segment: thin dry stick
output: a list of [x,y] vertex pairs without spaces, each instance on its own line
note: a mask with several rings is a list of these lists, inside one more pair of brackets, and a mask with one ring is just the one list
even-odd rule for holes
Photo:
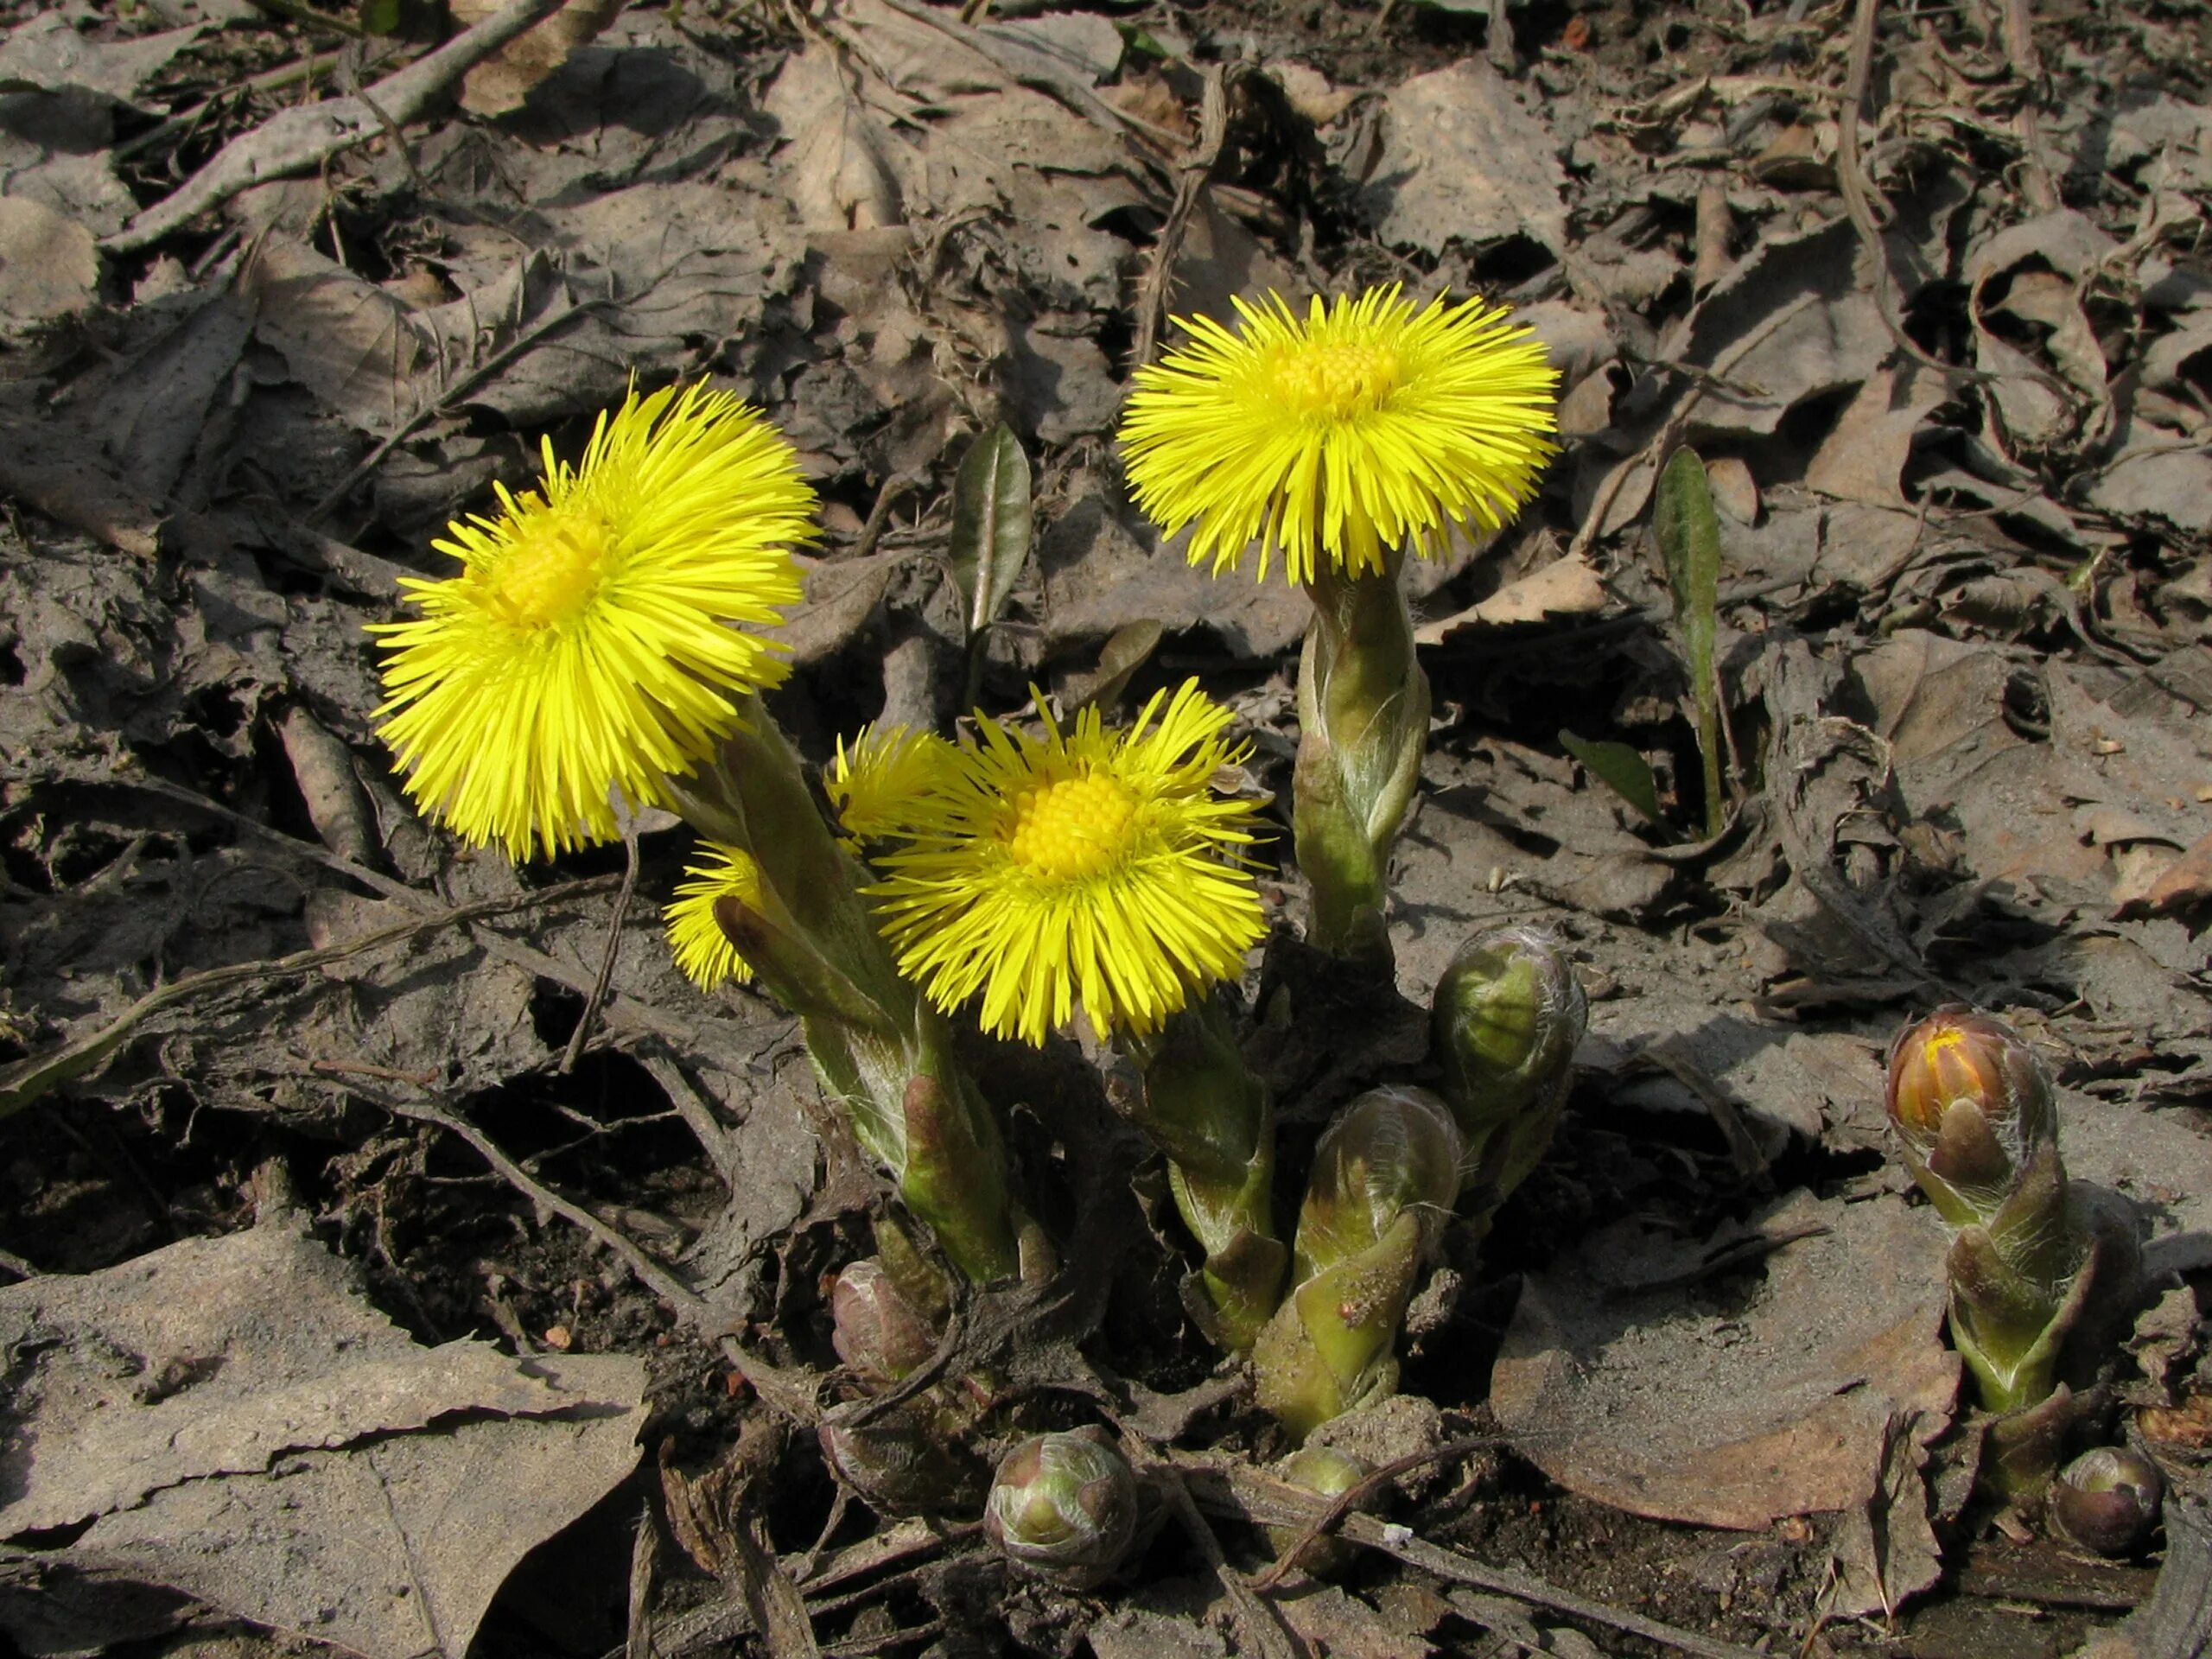
[[[178,190],[143,212],[101,245],[111,255],[141,250],[257,184],[315,171],[336,156],[381,133],[385,124],[363,96],[331,99],[282,111],[252,131],[232,142]],[[373,86],[372,99],[392,123],[402,126],[422,118],[443,92],[474,67],[552,13],[563,0],[511,0],[501,10]]]
[[1271,1590],[1294,1568],[1306,1549],[1402,1475],[1430,1465],[1452,1461],[1476,1452],[1496,1448],[1503,1443],[1495,1436],[1464,1437],[1432,1449],[1408,1454],[1376,1468],[1350,1488],[1336,1496],[1288,1547],[1279,1550],[1274,1563],[1251,1581],[1253,1589],[1262,1593]]
[[570,1075],[589,1037],[609,989],[627,914],[634,893],[640,862],[635,823],[625,823],[621,831],[626,855],[626,867],[607,925],[607,942],[596,976],[558,1066],[560,1075]]
[[1839,115],[1837,162],[1838,184],[1848,214],[1871,262],[1872,292],[1879,315],[1899,351],[1910,360],[1949,379],[1983,384],[1996,378],[1981,371],[1940,361],[1923,352],[1904,330],[1895,309],[1892,276],[1882,233],[1873,214],[1859,143],[1860,112],[1869,88],[1879,0],[1856,0],[1845,92]]
[[146,995],[104,1027],[48,1052],[0,1069],[0,1118],[4,1118],[60,1084],[85,1074],[118,1050],[148,1020],[168,1008],[218,990],[298,975],[421,933],[481,918],[597,892],[612,884],[613,878],[598,876],[540,893],[484,901],[463,907],[445,907],[327,946],[293,953],[283,957],[224,966],[187,976]]
[[[421,914],[444,919],[450,911],[432,896],[330,851],[319,843],[305,842],[184,788],[149,776],[131,779],[129,788],[172,800],[227,823],[278,849],[344,875]],[[471,925],[471,934],[492,957],[548,981],[587,995],[593,980],[578,968],[498,932]],[[601,1014],[610,1027],[618,1025],[696,1048],[704,1038],[701,1026],[618,991],[607,998]],[[544,902],[548,895],[564,889],[550,889],[512,901],[518,906]],[[597,886],[613,886],[616,877],[589,878]]]
[[[1367,1548],[1378,1549],[1446,1581],[1463,1584],[1645,1638],[1701,1659],[1762,1659],[1751,1650],[1579,1596],[1521,1572],[1487,1566],[1459,1553],[1419,1540],[1408,1528],[1354,1511],[1342,1518],[1338,1535]],[[1224,1467],[1179,1465],[1193,1499],[1213,1512],[1263,1524],[1304,1525],[1327,1507],[1319,1496],[1241,1465]]]
[[1649,462],[1653,477],[1687,431],[1689,418],[1713,385],[1723,384],[1735,367],[1788,321],[1818,300],[1821,296],[1809,292],[1775,313],[1721,356],[1711,371],[1692,376],[1696,382],[1662,427],[1636,456],[1618,465],[1605,480],[1583,524],[1570,547],[1569,556],[1581,556],[1599,536],[1613,503],[1628,480]]
[[464,1141],[503,1179],[541,1208],[575,1224],[621,1259],[637,1278],[691,1325],[703,1329],[713,1316],[709,1304],[627,1237],[581,1205],[545,1187],[506,1156],[499,1147],[475,1127],[435,1106],[423,1105],[373,1094],[364,1096],[391,1114],[436,1126]]
[[1230,1598],[1240,1626],[1252,1649],[1266,1659],[1294,1659],[1301,1647],[1284,1626],[1284,1616],[1272,1600],[1257,1594],[1253,1586],[1230,1566],[1217,1536],[1205,1520],[1184,1479],[1183,1471],[1171,1465],[1154,1465],[1155,1478],[1185,1529]]
[[2043,88],[2043,69],[2032,33],[2028,0],[2005,0],[2003,23],[2007,54],[2023,88],[2022,102],[2014,117],[2014,129],[2023,149],[2022,186],[2030,204],[2039,214],[2056,212],[2063,206],[2061,196],[2043,156],[2040,138],[2038,102]]
[[1185,154],[1178,175],[1175,198],[1151,252],[1135,302],[1136,331],[1130,359],[1131,368],[1142,368],[1152,362],[1160,328],[1166,315],[1173,270],[1192,217],[1220,156],[1226,133],[1226,97],[1223,71],[1217,66],[1205,69],[1198,139]]
[[461,398],[467,397],[555,332],[598,308],[618,303],[620,296],[611,295],[578,302],[539,321],[493,355],[423,403],[307,512],[303,522],[310,527],[336,509],[358,485],[374,473],[395,448],[412,436],[423,425]]

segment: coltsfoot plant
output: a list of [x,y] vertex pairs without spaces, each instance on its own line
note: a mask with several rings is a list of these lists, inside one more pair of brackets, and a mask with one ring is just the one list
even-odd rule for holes
[[2068,1390],[2057,1381],[2063,1348],[2082,1316],[2094,1274],[2094,1231],[2084,1208],[2071,1196],[2058,1147],[2056,1107],[2048,1072],[2029,1046],[2003,1020],[1961,1007],[1946,1007],[1902,1033],[1891,1052],[1888,1071],[1888,1113],[1903,1160],[1953,1234],[1947,1255],[1950,1332],[1984,1408],[1993,1414],[1992,1484],[2005,1497],[2023,1503],[2037,1500],[2049,1480],[2071,1416]]

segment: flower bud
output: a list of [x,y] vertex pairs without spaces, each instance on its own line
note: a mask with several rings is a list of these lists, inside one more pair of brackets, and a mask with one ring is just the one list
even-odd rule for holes
[[1432,1007],[1432,1042],[1445,1074],[1445,1093],[1471,1141],[1479,1139],[1546,1094],[1563,1079],[1587,1025],[1587,999],[1561,950],[1548,935],[1532,927],[1496,930],[1471,942],[1460,950],[1438,983]]
[[1424,1242],[1432,1240],[1458,1195],[1464,1141],[1445,1103],[1426,1089],[1385,1085],[1360,1096],[1333,1122],[1318,1145],[1295,1237],[1295,1269],[1300,1282],[1369,1250],[1409,1211],[1421,1217]]
[[[1309,1445],[1292,1453],[1277,1466],[1277,1472],[1286,1482],[1332,1501],[1359,1484],[1374,1472],[1374,1465],[1360,1456],[1332,1446]],[[1344,1571],[1354,1556],[1353,1548],[1340,1539],[1324,1536],[1313,1541],[1297,1556],[1294,1565],[1319,1577]],[[1305,1534],[1305,1527],[1271,1525],[1265,1529],[1270,1542],[1278,1553],[1292,1548]]]
[[1135,1535],[1138,1516],[1136,1478],[1127,1461],[1098,1429],[1087,1429],[1035,1436],[1014,1448],[1001,1462],[985,1506],[984,1529],[991,1541],[1010,1560],[1069,1590],[1086,1589],[1110,1577],[1122,1563]]
[[2034,1052],[2008,1025],[1993,1017],[1955,1006],[1941,1009],[1902,1034],[1891,1052],[1888,1071],[1888,1111],[1912,1174],[1945,1218],[1957,1227],[1986,1219],[2003,1201],[2037,1150],[2056,1139],[2056,1110],[2049,1077]]
[[866,1384],[879,1389],[901,1379],[931,1356],[938,1338],[930,1324],[899,1291],[880,1262],[868,1258],[849,1265],[839,1275],[831,1292],[832,1342],[840,1357]]
[[2100,1447],[2082,1454],[2061,1472],[2048,1495],[2049,1513],[2056,1528],[2075,1544],[2100,1555],[2119,1558],[2133,1554],[2145,1545],[2160,1516],[2164,1482],[2157,1465],[2145,1454],[2127,1447]]

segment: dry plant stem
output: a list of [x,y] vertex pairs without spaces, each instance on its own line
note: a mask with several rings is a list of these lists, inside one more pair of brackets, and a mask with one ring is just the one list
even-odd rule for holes
[[[1697,1659],[1764,1659],[1752,1650],[1583,1598],[1512,1569],[1489,1566],[1460,1553],[1421,1541],[1407,1526],[1388,1523],[1364,1513],[1352,1512],[1342,1517],[1338,1535],[1380,1551],[1447,1582],[1461,1584],[1644,1638]],[[1304,1527],[1332,1508],[1332,1501],[1245,1466],[1222,1467],[1179,1460],[1176,1465],[1193,1502],[1206,1512],[1263,1525]]]
[[412,1103],[386,1097],[369,1096],[391,1114],[436,1126],[464,1141],[505,1181],[540,1207],[575,1224],[622,1260],[634,1275],[690,1324],[704,1331],[711,1324],[713,1311],[708,1303],[635,1243],[582,1206],[556,1194],[528,1174],[475,1127],[435,1106]]
[[[126,787],[181,804],[233,826],[275,849],[344,876],[441,925],[451,921],[458,912],[433,896],[332,852],[319,843],[301,840],[182,787],[148,777],[131,779]],[[607,997],[601,1016],[609,1027],[662,1037],[689,1052],[713,1046],[713,1029],[619,992]],[[588,995],[593,977],[578,967],[480,925],[464,915],[472,936],[492,957],[582,995]],[[604,875],[493,904],[509,908],[526,908],[577,893],[610,889],[619,878]]]
[[1171,1464],[1154,1465],[1150,1472],[1157,1487],[1165,1492],[1171,1506],[1230,1599],[1251,1651],[1268,1659],[1296,1659],[1303,1647],[1287,1629],[1284,1617],[1271,1600],[1257,1593],[1247,1578],[1230,1567],[1218,1541],[1187,1484],[1184,1471]]
[[1402,556],[1393,553],[1381,572],[1351,576],[1322,559],[1307,589],[1313,609],[1302,653],[1298,695],[1301,735],[1295,766],[1294,819],[1297,861],[1313,892],[1312,943],[1333,955],[1382,964],[1391,960],[1385,915],[1389,854],[1418,785],[1429,712],[1429,684],[1416,659],[1411,619],[1400,580]]
[[2015,74],[2023,85],[2022,102],[2013,121],[2023,151],[2022,184],[2030,205],[2038,214],[2055,213],[2063,203],[2042,154],[2037,104],[2043,87],[2043,69],[2033,38],[2029,0],[2005,0],[2003,21],[2005,46]]
[[181,139],[195,130],[223,99],[275,92],[335,69],[342,59],[340,53],[324,53],[289,63],[221,89],[190,110],[165,118],[153,127],[116,146],[111,153],[116,162],[129,160],[173,138]]
[[[541,320],[466,374],[438,390],[387,435],[308,512],[303,522],[310,528],[336,509],[360,483],[372,475],[395,448],[408,441],[424,424],[485,385],[553,334],[594,310],[620,303],[626,296],[612,294],[576,302]],[[661,279],[658,276],[645,291],[648,292]]]
[[599,970],[557,1068],[560,1075],[570,1075],[586,1046],[610,987],[623,929],[635,891],[639,858],[635,825],[626,825],[623,836],[626,864],[607,924],[607,940]]
[[[365,96],[327,100],[280,111],[256,130],[234,140],[175,193],[145,210],[101,245],[110,254],[136,251],[158,240],[254,185],[313,171],[340,153],[384,132],[385,124]],[[557,10],[563,0],[512,0],[500,11],[376,85],[371,94],[385,118],[401,126],[423,118],[442,94],[474,67]]]
[[1434,1448],[1408,1454],[1376,1468],[1350,1488],[1329,1499],[1325,1509],[1308,1523],[1288,1548],[1280,1550],[1274,1563],[1253,1580],[1253,1588],[1263,1593],[1273,1589],[1294,1569],[1310,1547],[1336,1529],[1348,1516],[1361,1510],[1402,1476],[1429,1465],[1453,1461],[1474,1452],[1495,1448],[1503,1444],[1496,1435],[1459,1438]]
[[1173,270],[1189,226],[1219,157],[1226,133],[1226,98],[1223,70],[1211,66],[1205,72],[1198,139],[1186,152],[1177,177],[1175,198],[1150,253],[1135,302],[1136,331],[1129,362],[1134,368],[1147,365],[1153,361],[1160,326],[1167,315]]
[[189,975],[145,995],[102,1027],[46,1052],[0,1069],[0,1119],[4,1119],[53,1089],[86,1073],[116,1052],[149,1019],[168,1008],[216,991],[297,975],[423,933],[490,916],[556,903],[607,890],[616,878],[594,877],[533,893],[448,908],[384,927],[333,945],[298,952],[271,960],[232,964]]
[[1182,148],[1180,136],[1113,106],[1086,85],[1042,63],[1025,64],[1014,60],[984,31],[910,0],[884,0],[890,8],[913,21],[936,29],[969,49],[1015,81],[1045,93],[1110,132],[1139,134],[1170,154]]
[[[1904,332],[1897,313],[1892,276],[1881,231],[1873,213],[1859,142],[1860,112],[1869,88],[1879,0],[1856,0],[1844,94],[1840,108],[1836,162],[1839,188],[1848,214],[1872,265],[1872,285],[1878,310],[1898,351],[1910,360],[1949,380],[1984,383],[1995,378],[1981,371],[1940,361],[1923,352]],[[2057,383],[2039,373],[2036,377],[2058,390]]]

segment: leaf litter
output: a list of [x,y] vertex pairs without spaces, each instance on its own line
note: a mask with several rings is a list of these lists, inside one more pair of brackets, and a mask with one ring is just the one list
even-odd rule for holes
[[[1525,1645],[1779,1642],[1995,1652],[2040,1603],[2073,1640],[2141,1596],[1960,1529],[1965,1442],[1918,1210],[1883,1162],[1880,1051],[1904,1018],[1948,997],[2006,1010],[2058,1066],[2069,1166],[2135,1208],[2158,1302],[2137,1345],[2190,1353],[2208,1249],[2205,803],[2212,798],[2205,429],[2212,289],[2196,252],[2212,189],[2201,29],[2184,7],[2037,18],[2024,56],[2006,6],[1668,8],[1033,10],[838,0],[808,6],[456,4],[460,46],[338,30],[341,10],[149,0],[0,10],[0,1091],[13,1191],[8,1538],[0,1613],[25,1651],[71,1651],[206,1608],[355,1652],[596,1649],[945,1646],[979,1619],[1039,1651],[1457,1651],[1480,1629]],[[1152,1548],[1147,1580],[1089,1600],[992,1590],[970,1544],[867,1529],[795,1449],[762,1463],[704,1578],[582,1516],[629,1478],[647,1401],[663,1465],[707,1470],[834,1397],[817,1281],[847,1255],[873,1185],[817,1096],[790,1020],[741,989],[699,998],[604,861],[523,874],[458,851],[406,810],[371,733],[373,621],[447,519],[529,478],[542,432],[564,454],[626,385],[706,373],[758,400],[799,445],[826,505],[779,714],[816,757],[867,718],[1016,708],[1032,683],[1109,702],[1200,671],[1255,742],[1249,786],[1287,798],[1297,596],[1192,572],[1128,505],[1109,442],[1134,349],[1256,287],[1323,290],[1378,280],[1494,294],[1524,308],[1563,373],[1565,448],[1540,505],[1506,533],[1409,574],[1437,715],[1395,885],[1401,992],[1421,1001],[1469,930],[1535,918],[1568,939],[1596,1007],[1559,1149],[1474,1255],[1439,1266],[1403,1381],[1471,1450],[1398,1513],[1414,1541],[1267,1617],[1187,1529]],[[1248,1471],[1270,1448],[1173,1311],[1173,1243],[1120,1197],[1077,1219],[1116,1274],[1070,1302],[980,1307],[965,1338],[1020,1397],[1098,1402],[1159,1459]],[[1148,1178],[1126,1132],[1049,1060],[1018,1086],[1029,1161]],[[1278,1066],[1293,1128],[1414,1061],[1403,1004],[1336,1056],[1288,1042]],[[1717,511],[1687,668],[1654,510],[1693,447]],[[963,455],[1027,474],[1034,540],[960,523],[950,505]],[[2191,1359],[2119,1379],[2156,1445],[2208,1397]],[[315,1202],[253,1222],[250,1172],[273,1148]],[[575,1552],[577,1616],[547,1637],[543,1540]],[[1262,985],[1292,1031],[1319,993],[1279,945]],[[1189,1477],[1231,1566],[1255,1563],[1225,1497]],[[683,849],[645,821],[639,893],[664,891]],[[2154,1626],[2202,1549],[2177,1525]]]

